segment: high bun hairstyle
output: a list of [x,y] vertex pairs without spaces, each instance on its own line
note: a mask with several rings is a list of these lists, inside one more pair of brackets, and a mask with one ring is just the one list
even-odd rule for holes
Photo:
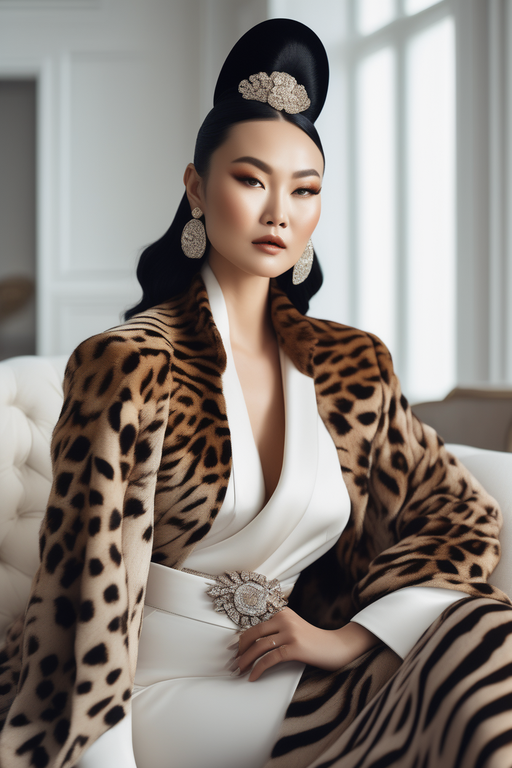
[[[229,54],[221,70],[214,93],[214,105],[199,129],[194,152],[194,166],[201,177],[207,177],[211,155],[225,141],[232,126],[242,121],[284,119],[295,124],[311,138],[324,156],[323,150],[314,122],[320,113],[326,98],[329,75],[327,56],[322,43],[313,31],[298,21],[287,19],[273,19],[258,24],[241,37]],[[208,238],[204,256],[200,259],[187,259],[181,248],[181,234],[185,225],[191,218],[191,210],[185,193],[167,233],[142,252],[136,274],[143,290],[143,297],[139,303],[124,314],[126,319],[157,304],[165,302],[188,288],[193,277],[200,269],[208,255],[210,244]],[[298,84],[304,86],[311,103],[307,109],[296,114],[278,111],[267,103],[243,98],[238,88],[241,81],[260,72],[285,72],[296,78]],[[322,273],[315,253],[311,273],[303,283],[294,286],[292,282],[292,269],[279,276],[276,281],[301,313],[308,311],[310,298],[318,291],[322,283]]]

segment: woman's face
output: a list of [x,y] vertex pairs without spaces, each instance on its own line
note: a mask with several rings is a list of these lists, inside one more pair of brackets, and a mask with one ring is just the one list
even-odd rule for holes
[[275,277],[285,272],[297,262],[318,222],[321,208],[320,193],[324,163],[321,152],[312,140],[300,128],[285,120],[261,120],[238,123],[231,128],[227,139],[212,155],[208,176],[200,182],[200,206],[204,212],[206,231],[211,244],[209,260],[215,270],[215,265],[267,278]]

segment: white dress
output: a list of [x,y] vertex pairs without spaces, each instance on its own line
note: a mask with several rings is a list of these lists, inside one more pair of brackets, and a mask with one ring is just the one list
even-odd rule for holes
[[[206,578],[151,563],[132,703],[132,714],[98,739],[79,761],[78,768],[218,768],[260,768],[267,761],[289,703],[305,666],[297,661],[279,665],[266,672],[258,681],[249,684],[247,676],[231,677],[234,649],[229,647],[238,629],[225,614],[216,613],[205,590],[214,583]],[[261,464],[230,345],[228,315],[221,289],[211,269],[207,265],[202,272],[215,322],[227,352],[227,367],[222,379],[232,442],[233,464],[226,497],[212,529],[187,559],[183,567],[211,575],[233,570],[253,570],[280,581],[284,593],[288,595],[302,570],[334,545],[348,521],[351,505],[334,444],[317,412],[314,381],[297,370],[285,353],[280,352],[286,420],[283,465],[278,485],[271,499],[264,505],[265,488]],[[358,614],[355,620],[372,630],[403,656],[440,612],[462,594],[433,588],[409,588],[389,595]]]

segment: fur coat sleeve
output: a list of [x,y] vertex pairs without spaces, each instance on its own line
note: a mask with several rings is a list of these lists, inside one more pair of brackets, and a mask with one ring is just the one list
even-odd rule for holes
[[40,533],[40,566],[34,580],[22,632],[12,630],[4,656],[3,691],[7,696],[17,688],[17,695],[11,707],[0,739],[0,763],[3,768],[73,766],[82,751],[107,729],[123,718],[129,705],[135,669],[145,587],[153,542],[153,501],[168,413],[170,386],[169,350],[139,344],[121,333],[92,338],[77,349],[66,368],[63,409],[53,436],[52,449],[54,477],[48,508]]
[[509,598],[487,581],[500,559],[499,533],[502,523],[501,512],[496,502],[460,462],[447,451],[443,441],[434,430],[417,419],[402,393],[388,350],[377,337],[335,324],[313,321],[322,355],[312,358],[320,412],[338,449],[342,469],[351,499],[352,509],[350,521],[335,547],[302,574],[292,596],[292,606],[312,622],[329,628],[340,626],[369,604],[397,589],[421,585],[457,590],[474,597],[490,597],[507,602]]

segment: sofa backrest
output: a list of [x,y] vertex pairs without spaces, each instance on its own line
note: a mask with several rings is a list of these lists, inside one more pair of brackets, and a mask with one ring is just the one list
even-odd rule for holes
[[483,486],[496,500],[500,506],[503,517],[503,525],[500,535],[500,540],[502,553],[500,562],[489,580],[493,585],[498,587],[512,598],[512,453],[486,450],[462,445],[449,444],[448,448],[469,470]]
[[59,415],[63,400],[62,383],[67,357],[54,357],[22,356],[0,362],[0,640],[9,624],[24,610],[33,576],[38,566],[38,534],[50,489],[51,480],[50,442],[53,429]]

